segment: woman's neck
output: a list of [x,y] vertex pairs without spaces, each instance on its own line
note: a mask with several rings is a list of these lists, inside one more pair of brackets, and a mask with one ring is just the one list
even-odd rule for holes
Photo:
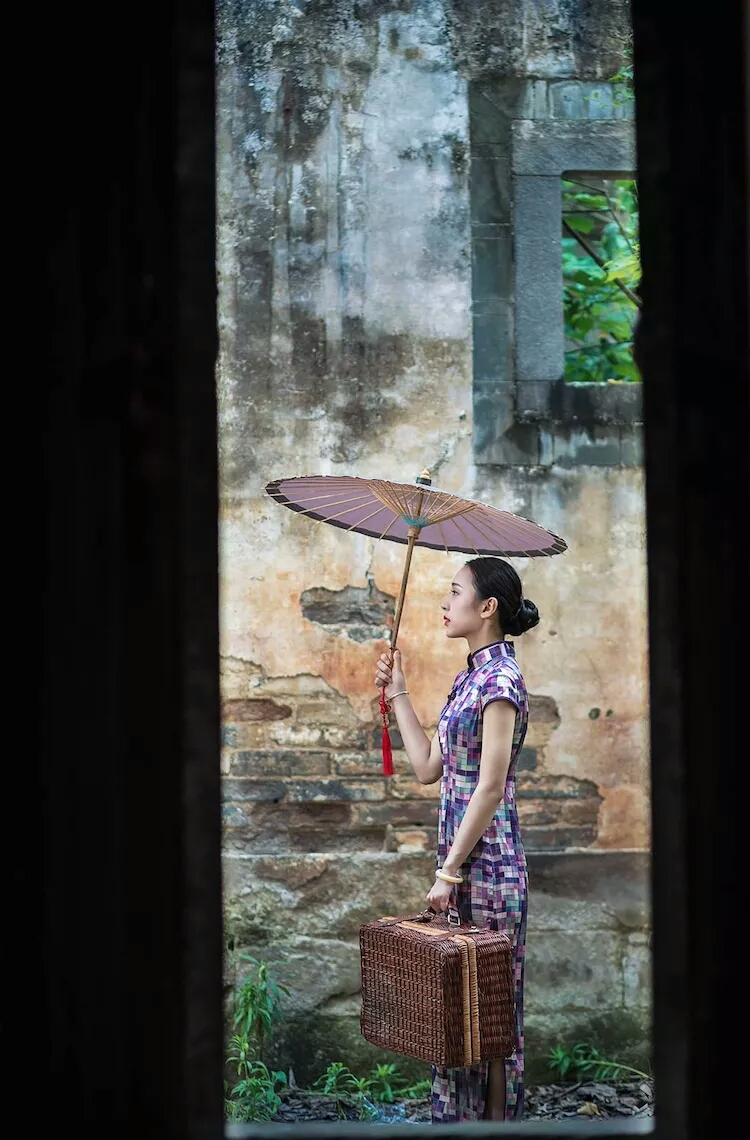
[[466,637],[469,653],[473,654],[477,652],[481,649],[498,642],[504,640],[504,633],[499,629],[491,633],[484,630],[477,631],[477,633]]

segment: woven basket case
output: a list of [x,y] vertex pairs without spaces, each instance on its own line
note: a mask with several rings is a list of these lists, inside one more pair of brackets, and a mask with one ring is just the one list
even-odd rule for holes
[[454,911],[453,922],[428,910],[420,915],[384,918],[360,926],[360,947],[362,1002],[360,1024],[363,1037],[371,1044],[418,1060],[443,1067],[467,1067],[475,1063],[511,1056],[516,1046],[512,946],[509,935],[458,923]]

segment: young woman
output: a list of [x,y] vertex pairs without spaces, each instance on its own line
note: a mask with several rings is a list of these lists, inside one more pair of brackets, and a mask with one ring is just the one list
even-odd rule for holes
[[467,562],[455,576],[441,609],[448,638],[465,638],[469,649],[467,667],[457,675],[432,740],[426,736],[410,702],[399,649],[395,651],[392,668],[389,654],[381,655],[375,679],[394,711],[406,752],[418,779],[425,785],[441,781],[436,881],[426,897],[430,907],[441,913],[454,899],[462,921],[510,933],[514,944],[516,1019],[516,1047],[511,1059],[462,1069],[433,1068],[432,1123],[448,1123],[480,1119],[517,1120],[523,1111],[523,989],[527,896],[526,862],[515,804],[515,764],[526,733],[529,696],[511,643],[504,638],[519,635],[539,623],[539,613],[532,602],[523,598],[520,579],[512,566],[499,558],[480,557]]

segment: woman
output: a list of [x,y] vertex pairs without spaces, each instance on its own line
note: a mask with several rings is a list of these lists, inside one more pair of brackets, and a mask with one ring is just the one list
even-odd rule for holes
[[514,944],[516,1019],[516,1049],[511,1058],[465,1069],[433,1068],[432,1123],[448,1123],[479,1119],[518,1120],[523,1112],[523,989],[527,896],[526,864],[515,803],[515,767],[528,722],[528,693],[508,635],[518,636],[538,623],[539,614],[533,603],[523,598],[520,580],[514,568],[500,558],[480,557],[467,562],[455,576],[441,609],[448,638],[465,638],[469,649],[467,668],[459,673],[439,719],[437,731],[431,742],[421,726],[410,701],[399,650],[395,650],[392,668],[388,654],[381,655],[375,679],[393,708],[406,752],[419,781],[427,785],[441,780],[436,880],[426,899],[437,912],[445,911],[454,897],[462,921],[510,933]]

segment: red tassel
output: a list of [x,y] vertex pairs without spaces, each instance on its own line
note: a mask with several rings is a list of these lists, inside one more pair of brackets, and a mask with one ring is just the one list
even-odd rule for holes
[[381,690],[380,707],[382,719],[382,746],[383,772],[384,776],[392,776],[394,772],[392,752],[392,748],[388,725],[388,713],[390,708],[385,699],[383,690]]

